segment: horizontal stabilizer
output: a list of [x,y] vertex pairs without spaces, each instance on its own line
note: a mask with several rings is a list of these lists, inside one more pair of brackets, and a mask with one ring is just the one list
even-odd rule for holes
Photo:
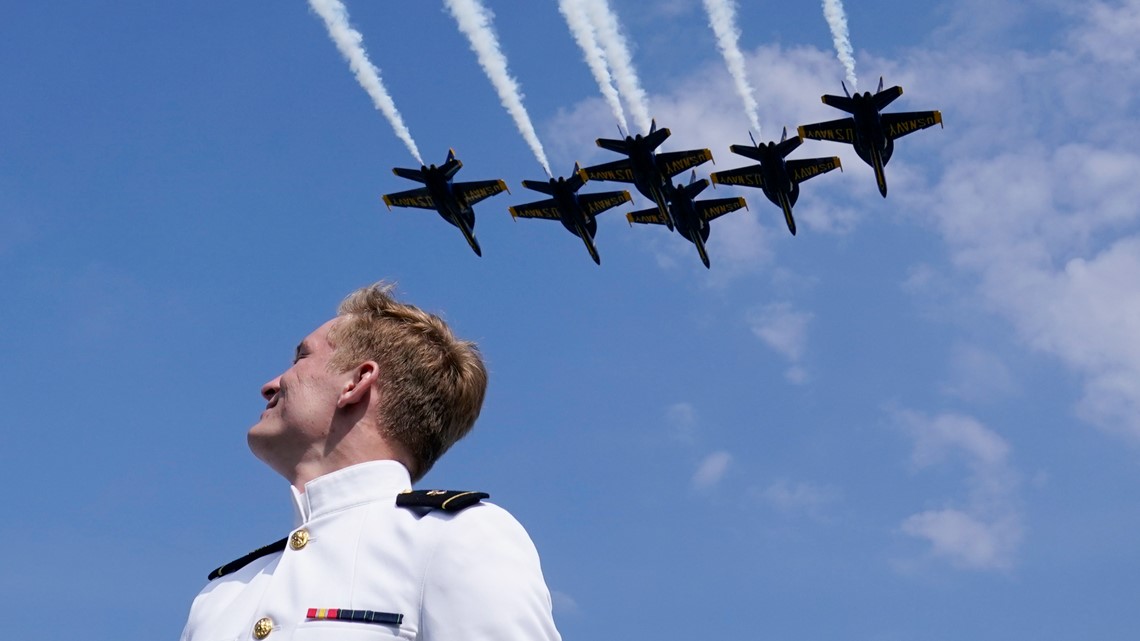
[[623,154],[628,155],[631,153],[628,143],[624,140],[600,138],[596,139],[596,145],[601,148]]
[[899,86],[894,86],[885,90],[881,89],[881,80],[880,82],[880,89],[872,98],[876,110],[881,112],[885,108],[892,102],[902,95],[904,90]]
[[702,179],[693,181],[681,188],[685,195],[690,199],[694,199],[703,191],[708,187],[710,183],[707,179],[702,178]]
[[522,184],[525,188],[550,195],[554,195],[554,187],[550,181],[545,181],[523,180]]
[[653,129],[649,134],[644,137],[643,144],[647,144],[650,150],[654,150],[662,144],[671,134],[669,128]]
[[823,103],[840,110],[850,113],[854,113],[855,109],[855,103],[853,99],[848,97],[826,94],[820,97]]
[[797,135],[790,139],[787,139],[785,130],[783,139],[777,144],[776,149],[777,153],[782,157],[786,157],[803,143],[803,138]]
[[740,145],[734,144],[730,146],[730,151],[735,154],[754,160],[760,161],[763,160],[764,151],[757,146],[749,145]]
[[392,170],[396,176],[407,179],[426,184],[426,178],[421,170],[415,169],[397,167]]

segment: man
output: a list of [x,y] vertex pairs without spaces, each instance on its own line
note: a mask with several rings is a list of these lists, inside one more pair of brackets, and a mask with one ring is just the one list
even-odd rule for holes
[[505,510],[480,500],[487,495],[473,492],[409,492],[412,481],[420,479],[450,446],[469,432],[480,411],[486,385],[486,372],[475,344],[457,339],[440,318],[394,300],[380,284],[355,291],[341,305],[336,316],[305,338],[297,348],[293,365],[260,390],[269,403],[247,436],[252,452],[291,483],[297,524],[286,538],[216,569],[193,604],[181,641],[372,639],[439,641],[560,641],[536,551],[526,532]]

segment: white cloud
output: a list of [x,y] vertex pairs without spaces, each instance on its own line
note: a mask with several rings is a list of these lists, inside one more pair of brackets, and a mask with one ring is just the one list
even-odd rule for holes
[[913,438],[912,465],[919,470],[958,461],[963,461],[968,469],[965,481],[968,491],[961,505],[923,511],[905,518],[900,525],[902,533],[928,541],[933,556],[947,560],[959,568],[975,570],[1007,570],[1013,567],[1024,533],[1023,518],[1019,506],[1020,475],[1008,464],[1010,447],[1004,439],[972,417],[950,414],[929,417],[912,411],[902,410],[895,413],[896,422]]
[[793,483],[786,480],[780,480],[771,484],[760,492],[760,497],[764,502],[785,513],[803,513],[814,518],[821,518],[822,509],[839,498],[839,493],[837,489],[829,486],[819,486],[803,482]]
[[[894,61],[864,54],[859,63],[907,89],[905,110],[941,108],[947,126],[906,137],[887,170],[892,192],[885,206],[904,219],[931,226],[944,241],[952,264],[949,286],[975,295],[958,297],[1006,320],[1024,345],[1051,355],[1083,377],[1084,393],[1076,410],[1083,419],[1140,443],[1140,375],[1140,218],[1140,155],[1133,142],[1140,139],[1140,75],[1134,72],[1140,49],[1140,0],[1065,4],[1054,1],[966,0],[952,8],[949,26],[922,47]],[[744,141],[747,122],[719,60],[676,80],[667,93],[650,97],[660,124],[674,131],[664,150],[707,147],[715,151],[720,169],[746,164],[721,150]],[[825,48],[764,46],[746,54],[751,83],[755,86],[765,129],[759,139],[778,138],[781,126],[834,118],[836,113],[818,100],[838,76],[833,52]],[[838,154],[848,172],[826,175],[807,185],[797,209],[810,232],[852,233],[861,222],[862,203],[877,199],[869,171],[848,146],[813,142],[795,157]],[[755,190],[719,190],[744,195],[752,208],[716,222],[712,234],[713,284],[778,263],[776,233],[784,233],[774,208]],[[580,149],[580,132],[610,130],[612,121],[600,99],[590,99],[559,115],[551,128],[553,145],[560,138]],[[791,361],[788,378],[802,381],[803,318],[782,328],[763,321],[757,335]],[[1066,20],[1069,31],[1050,41],[1013,40],[1027,17]],[[663,266],[672,266],[694,253],[685,241],[674,238],[657,257]],[[976,21],[977,7],[984,5],[987,20]],[[646,245],[660,242],[646,233]]]
[[683,443],[691,444],[695,441],[697,426],[697,413],[695,408],[691,403],[679,402],[667,407],[665,413],[666,422],[670,429],[670,433],[673,438]]
[[946,509],[924,512],[910,516],[902,523],[901,530],[908,535],[929,540],[934,555],[948,559],[952,563],[965,569],[986,570],[996,569],[1005,570],[1011,569],[1013,556],[1022,539],[1022,529],[1018,518],[1011,516],[992,522],[986,522],[960,510]]
[[766,305],[754,310],[748,314],[748,323],[753,333],[769,347],[786,358],[791,364],[785,375],[792,383],[802,383],[806,381],[807,375],[801,364],[807,341],[807,327],[813,317],[811,313],[797,310],[789,302],[780,302]]
[[1121,3],[1096,2],[1089,5],[1087,23],[1072,34],[1071,41],[1077,49],[1098,61],[1115,64],[1135,64],[1140,58],[1140,39],[1136,38],[1140,31],[1140,2],[1132,0]]
[[574,598],[563,592],[556,590],[551,590],[550,594],[553,608],[553,610],[556,614],[561,616],[577,614],[580,610],[580,606]]
[[731,454],[723,451],[719,451],[706,456],[699,465],[692,478],[692,485],[695,489],[702,490],[710,489],[720,482],[727,470],[732,460]]
[[951,353],[950,374],[950,381],[942,387],[945,394],[969,401],[984,401],[1007,396],[1016,391],[1017,386],[1009,369],[998,356],[980,347],[973,345],[958,344],[954,346]]

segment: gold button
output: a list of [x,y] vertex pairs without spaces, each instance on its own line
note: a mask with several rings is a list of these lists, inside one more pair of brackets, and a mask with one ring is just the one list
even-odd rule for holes
[[290,537],[290,545],[292,549],[298,551],[302,549],[306,546],[310,539],[309,532],[305,529],[301,529],[292,533]]
[[258,620],[255,624],[253,630],[253,634],[256,639],[266,639],[272,631],[273,627],[273,623],[271,619],[267,617],[265,617]]

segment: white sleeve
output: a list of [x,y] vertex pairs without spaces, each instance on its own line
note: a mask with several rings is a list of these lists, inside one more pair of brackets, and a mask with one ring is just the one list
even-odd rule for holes
[[420,637],[421,641],[561,641],[553,621],[550,595],[542,575],[538,555],[532,542],[522,526],[506,511],[492,504],[483,503],[469,508],[438,524],[440,532],[433,555],[427,567],[423,590]]

